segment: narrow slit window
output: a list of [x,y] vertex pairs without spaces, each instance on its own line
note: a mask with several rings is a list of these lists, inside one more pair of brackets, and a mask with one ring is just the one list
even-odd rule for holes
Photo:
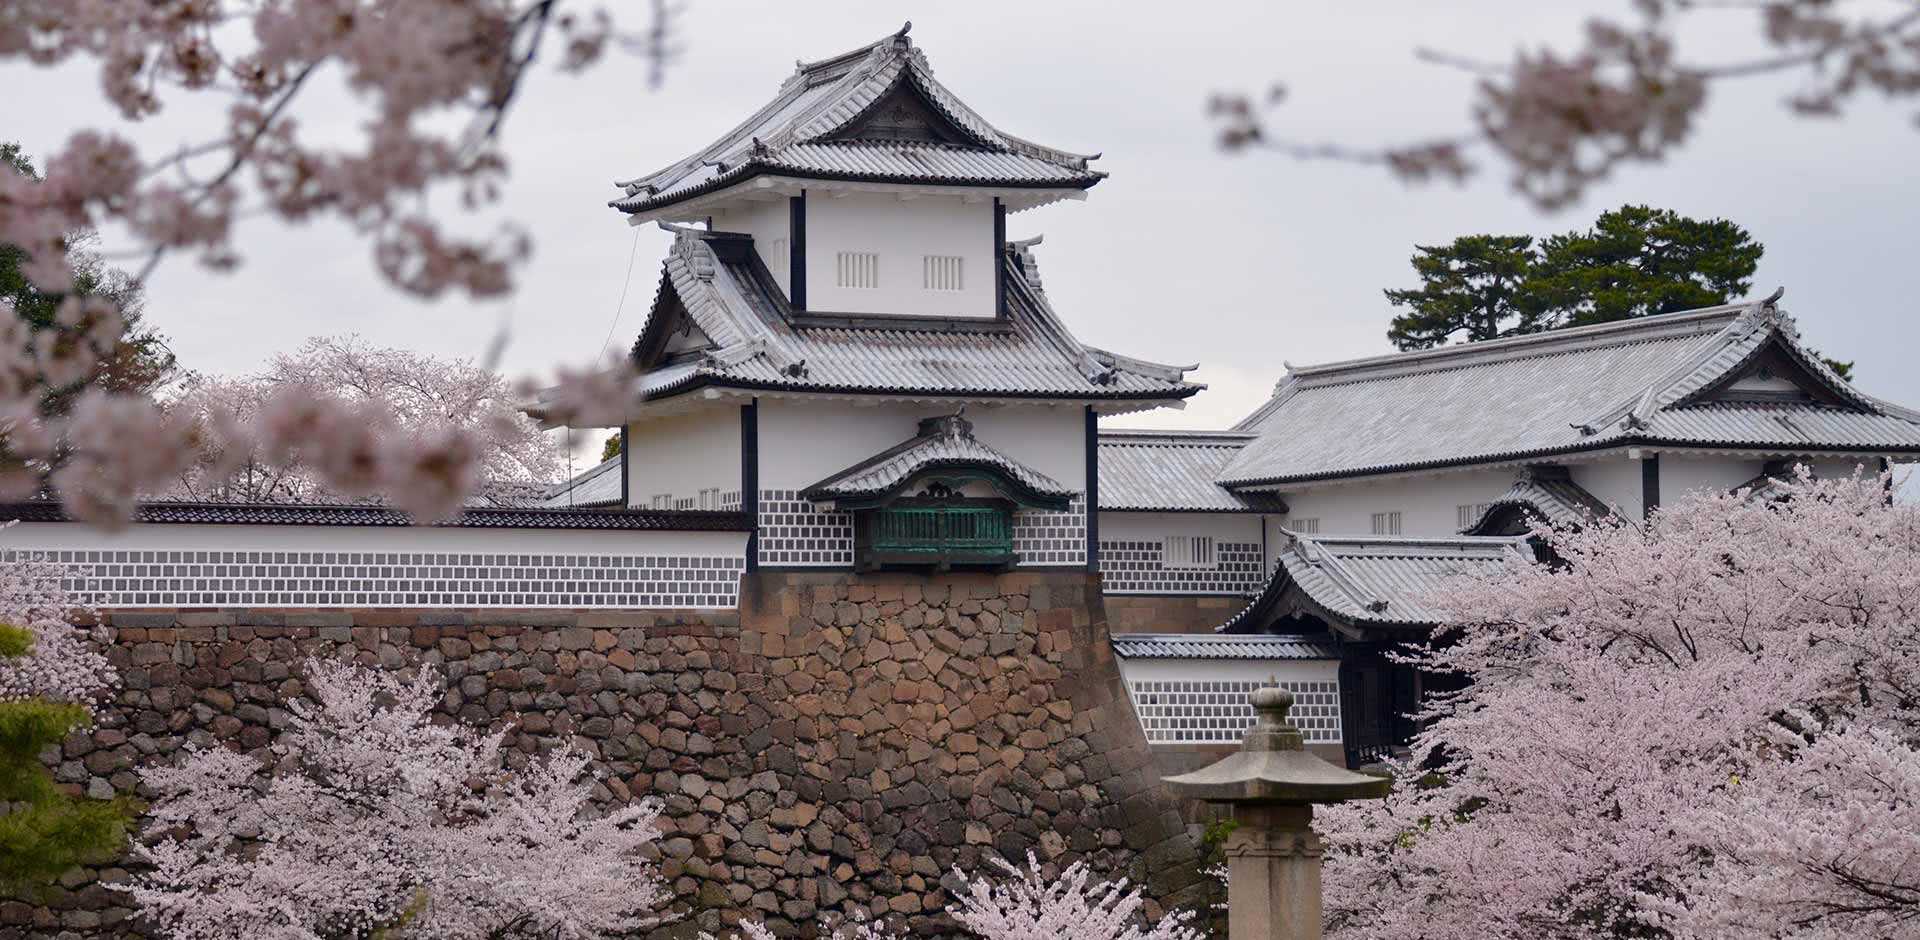
[[860,289],[875,289],[879,287],[879,257],[877,252],[843,252],[836,253],[836,286],[843,288]]
[[964,277],[963,258],[958,256],[925,255],[923,259],[923,289],[935,291],[964,291]]

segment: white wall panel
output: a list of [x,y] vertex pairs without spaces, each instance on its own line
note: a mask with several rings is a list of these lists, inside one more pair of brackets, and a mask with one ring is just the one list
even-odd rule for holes
[[[905,200],[889,194],[809,192],[806,205],[807,302],[809,310],[829,313],[896,314],[982,318],[996,316],[992,201],[967,202],[958,197],[930,196]],[[877,287],[837,287],[841,252],[878,255]],[[928,289],[928,256],[944,259],[938,266],[944,280],[957,267],[962,289]]]
[[737,507],[741,482],[741,421],[738,407],[730,405],[647,420],[630,426],[628,444],[632,452],[626,463],[631,506],[650,509],[653,496],[665,494],[676,500],[696,499],[691,508],[702,508],[697,502],[701,489],[719,489],[722,494],[732,494],[732,503]]

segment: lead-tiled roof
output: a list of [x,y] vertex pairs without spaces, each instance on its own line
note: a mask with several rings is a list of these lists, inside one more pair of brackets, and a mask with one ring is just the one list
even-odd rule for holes
[[1251,433],[1211,431],[1153,431],[1110,429],[1099,432],[1099,508],[1104,511],[1284,511],[1284,505],[1272,497],[1260,493],[1236,494],[1214,481],[1222,468],[1255,436]]
[[[565,509],[543,508],[486,509],[468,508],[452,519],[435,525],[470,528],[532,528],[677,531],[748,531],[753,525],[745,514],[736,512],[651,511],[614,509]],[[147,524],[226,524],[409,527],[417,522],[403,511],[384,506],[247,503],[194,503],[157,501],[140,504],[132,521]],[[45,522],[75,521],[60,504],[50,500],[0,504],[0,521]]]
[[1223,633],[1257,632],[1291,598],[1310,612],[1343,626],[1392,628],[1428,627],[1445,621],[1438,594],[1450,582],[1463,577],[1487,574],[1504,565],[1532,560],[1523,538],[1455,536],[1438,538],[1312,536],[1288,532],[1291,543],[1277,553],[1275,570],[1254,603],[1216,629]]
[[[706,148],[657,172],[619,183],[626,194],[608,204],[629,214],[663,207],[764,174],[870,181],[1085,189],[1106,175],[1087,166],[1090,157],[1036,144],[999,131],[935,79],[927,58],[902,32],[834,58],[799,65],[771,102]],[[838,137],[893,90],[907,86],[963,137],[958,143],[885,140],[851,140]]]
[[1035,496],[1064,506],[1075,492],[1047,475],[1024,465],[973,436],[971,423],[956,414],[922,420],[918,436],[803,489],[802,495],[815,501],[887,495],[925,474],[941,470],[984,468],[996,471],[1023,491],[1022,496]]
[[1116,656],[1122,659],[1178,659],[1337,660],[1341,658],[1338,646],[1331,638],[1323,636],[1203,634],[1112,634],[1110,641]]
[[[1229,487],[1282,483],[1556,454],[1636,443],[1895,453],[1920,451],[1920,415],[1855,391],[1801,345],[1791,319],[1768,302],[1735,305],[1294,370],[1282,381],[1273,398],[1235,428],[1259,433],[1217,476]],[[1719,400],[1710,395],[1765,354],[1787,356],[1821,395],[1817,400]]]
[[801,322],[755,256],[749,236],[680,230],[666,262],[661,291],[635,349],[638,356],[656,334],[675,329],[676,310],[682,310],[713,347],[688,359],[643,366],[646,393],[657,398],[704,386],[830,392],[911,394],[932,397],[1012,397],[1081,400],[1167,400],[1187,397],[1204,386],[1182,380],[1186,369],[1136,360],[1081,344],[1066,328],[1037,284],[1030,246],[1009,244],[1005,261],[1006,316],[989,324],[919,320],[896,326]]

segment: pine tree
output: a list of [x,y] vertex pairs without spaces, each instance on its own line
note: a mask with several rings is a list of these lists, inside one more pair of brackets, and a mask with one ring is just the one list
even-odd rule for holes
[[[75,866],[110,858],[123,843],[130,813],[123,800],[101,800],[67,794],[59,788],[39,756],[71,732],[92,722],[85,705],[39,698],[0,701],[0,801],[8,806],[0,815],[0,886],[19,891],[47,885]],[[31,655],[37,638],[32,630],[0,623],[0,657],[19,661]]]

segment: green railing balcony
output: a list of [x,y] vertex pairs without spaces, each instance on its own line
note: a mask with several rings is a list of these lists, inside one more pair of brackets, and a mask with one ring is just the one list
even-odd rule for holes
[[864,568],[885,565],[929,565],[943,568],[955,565],[1011,565],[1016,559],[1013,551],[1010,512],[997,506],[918,506],[875,509],[860,514],[860,560]]

